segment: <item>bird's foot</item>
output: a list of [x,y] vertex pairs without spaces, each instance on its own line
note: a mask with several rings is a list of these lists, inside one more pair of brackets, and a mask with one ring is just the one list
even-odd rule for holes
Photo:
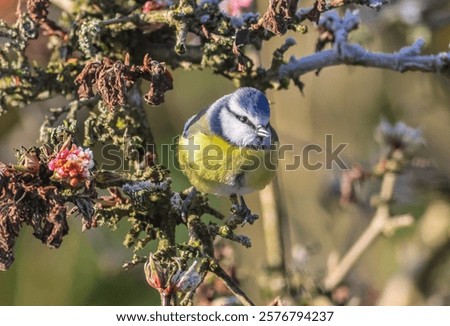
[[246,204],[242,196],[240,196],[240,203],[238,202],[237,197],[238,196],[232,196],[231,199],[232,203],[233,203],[230,210],[231,214],[236,218],[237,216],[237,225],[238,224],[242,223],[241,227],[248,223],[252,225],[259,217],[257,214],[253,214]]
[[258,218],[259,220],[259,215],[257,214],[252,214],[250,210],[248,210],[244,218],[242,225],[243,226],[247,223],[249,223],[251,226]]

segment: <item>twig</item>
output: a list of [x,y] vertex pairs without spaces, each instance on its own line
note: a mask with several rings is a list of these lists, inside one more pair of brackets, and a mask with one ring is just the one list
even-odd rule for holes
[[386,4],[390,1],[386,0],[331,0],[329,5],[333,8],[349,4],[355,4],[364,5],[374,9],[380,9],[382,5]]
[[102,26],[106,26],[116,24],[132,23],[136,25],[144,24],[140,17],[141,16],[136,14],[134,15],[124,16],[116,18],[109,19],[101,21],[100,24]]
[[397,229],[405,227],[410,226],[413,224],[414,220],[413,216],[409,214],[404,214],[406,215],[400,215],[391,217],[385,224],[383,230],[383,234],[387,236],[392,236],[395,232]]
[[307,18],[307,14],[315,10],[319,12],[319,13],[323,13],[349,4],[364,5],[369,7],[375,9],[379,10],[383,5],[389,2],[386,0],[332,0],[326,1],[324,0],[320,1],[320,0],[315,2],[313,7],[305,8],[301,8],[296,14],[299,18],[303,19]]
[[396,174],[393,172],[386,172],[383,177],[379,198],[380,203],[370,224],[360,237],[349,250],[339,263],[330,270],[323,282],[323,286],[324,290],[329,291],[335,288],[343,279],[361,256],[374,241],[379,236],[387,229],[394,227],[397,227],[412,223],[412,216],[406,215],[395,217],[390,217],[389,204],[392,198],[396,178]]
[[260,191],[259,195],[262,212],[262,219],[266,249],[266,258],[270,278],[276,278],[276,282],[271,282],[277,285],[276,294],[285,294],[286,289],[288,288],[288,279],[286,273],[286,264],[284,254],[285,252],[281,220],[282,215],[281,210],[281,206],[277,178],[273,178],[275,179],[264,189]]
[[[386,285],[379,295],[377,305],[401,305],[434,304],[440,304],[439,299],[444,305],[445,287],[436,287],[436,281],[441,279],[446,270],[444,267],[445,263],[450,257],[450,235],[447,230],[450,226],[450,221],[448,217],[450,213],[450,206],[444,201],[439,199],[430,203],[427,209],[421,217],[420,222],[414,230],[415,235],[403,246],[403,250],[397,254],[402,256],[399,260],[399,269],[397,273],[387,281]],[[409,252],[409,249],[414,242],[414,253]]]
[[416,71],[440,73],[443,72],[450,76],[448,71],[450,68],[450,52],[433,55],[421,55],[411,52],[406,55],[402,52],[409,50],[420,50],[424,44],[423,40],[419,39],[411,46],[402,49],[396,53],[381,53],[368,51],[358,44],[346,44],[342,47],[344,54],[340,54],[333,50],[327,50],[303,57],[300,59],[291,58],[290,63],[280,66],[279,72],[281,78],[288,76],[292,78],[297,78],[306,73],[326,67],[341,65],[352,65],[381,68],[401,72],[412,71]]
[[374,67],[392,70],[401,72],[412,71],[443,73],[450,78],[450,52],[444,52],[434,55],[420,55],[421,51],[425,43],[422,39],[418,39],[413,45],[402,48],[396,53],[392,53],[370,52],[358,44],[348,43],[348,36],[349,32],[357,27],[358,21],[358,17],[356,13],[348,11],[341,19],[336,12],[331,12],[322,18],[321,25],[334,35],[335,40],[333,44],[333,49],[321,51],[314,54],[297,59],[292,57],[288,63],[280,66],[279,71],[279,78],[289,77],[293,79],[297,79],[303,74],[321,69],[325,67],[340,65],[355,65],[367,67]]
[[211,264],[210,268],[213,273],[219,278],[220,278],[227,287],[233,294],[243,305],[248,306],[255,306],[251,299],[247,296],[245,292],[243,292],[233,279],[221,268],[217,262]]
[[100,26],[106,26],[115,24],[119,24],[132,23],[138,26],[143,25],[155,23],[164,23],[170,26],[175,26],[175,22],[172,17],[172,12],[169,10],[157,10],[159,11],[154,11],[144,14],[134,14],[126,16],[104,20],[100,22]]
[[164,306],[171,306],[170,301],[171,303],[172,295],[168,295],[161,293],[160,295],[161,301],[161,305]]
[[[280,189],[277,176],[275,176],[271,183],[259,192],[259,199],[261,207],[262,222],[264,234],[264,239],[266,246],[266,261],[268,269],[269,279],[277,279],[266,286],[268,287],[276,285],[277,289],[269,289],[276,292],[275,295],[285,295],[289,286],[289,279],[287,273],[285,257],[285,250],[283,233],[281,220],[283,215],[282,208],[282,204],[280,201]],[[272,66],[277,66],[277,59],[282,61],[284,53],[292,46],[295,45],[295,40],[288,38],[282,46],[274,52],[272,62]],[[254,63],[258,66],[261,66],[261,51],[255,53]]]

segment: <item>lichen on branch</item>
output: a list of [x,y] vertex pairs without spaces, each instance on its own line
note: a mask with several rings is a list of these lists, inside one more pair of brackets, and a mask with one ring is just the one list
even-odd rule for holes
[[[147,282],[160,293],[163,304],[192,304],[194,292],[209,273],[214,274],[242,304],[253,304],[231,275],[224,271],[215,255],[215,239],[222,238],[250,248],[252,240],[244,234],[239,234],[239,228],[247,219],[233,208],[227,218],[212,206],[205,194],[173,189],[169,169],[160,165],[151,126],[158,121],[148,121],[145,103],[151,106],[160,105],[174,86],[170,69],[208,69],[234,82],[236,86],[252,86],[261,90],[289,88],[291,81],[302,90],[304,84],[299,80],[303,74],[336,65],[355,65],[388,69],[404,72],[412,70],[437,73],[449,76],[449,52],[432,55],[422,55],[423,40],[394,53],[377,53],[366,50],[361,45],[349,42],[349,34],[360,26],[357,12],[347,11],[343,17],[331,9],[349,5],[362,5],[378,9],[387,2],[383,0],[317,0],[311,8],[299,8],[298,0],[270,0],[264,13],[225,11],[220,6],[219,1],[181,0],[173,4],[168,1],[81,1],[66,3],[57,1],[66,11],[57,23],[49,19],[49,0],[27,0],[27,12],[18,12],[17,21],[10,26],[0,20],[0,113],[38,101],[64,96],[65,102],[58,107],[50,108],[41,130],[40,147],[19,150],[17,164],[0,163],[0,270],[8,270],[14,259],[14,243],[24,225],[31,226],[35,237],[51,247],[58,247],[68,231],[67,218],[81,214],[83,230],[104,225],[114,228],[120,223],[129,223],[129,230],[124,239],[124,245],[132,249],[132,257],[123,265],[127,270],[144,262]],[[284,36],[288,32],[302,34],[307,32],[307,20],[317,24],[318,39],[315,53],[299,58],[285,59],[286,52],[296,44],[294,38],[286,37],[279,48],[274,51],[268,67],[264,67],[254,57],[267,41]],[[125,164],[116,169],[102,169],[100,160],[95,162],[91,149],[96,143],[119,150]],[[51,52],[47,63],[39,66],[26,51],[30,41],[47,36]],[[356,170],[347,177],[342,203],[353,202],[353,185],[368,177],[366,173]],[[190,239],[179,242],[176,235],[180,226],[186,230]],[[354,261],[340,269],[339,281]],[[83,118],[85,133],[75,135]],[[156,242],[156,249],[149,256],[148,249],[151,242]],[[213,220],[205,220],[204,215],[214,216]],[[87,111],[87,118],[78,112],[82,110]]]

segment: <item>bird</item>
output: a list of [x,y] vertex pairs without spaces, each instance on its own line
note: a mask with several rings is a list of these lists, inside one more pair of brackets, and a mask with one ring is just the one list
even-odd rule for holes
[[270,105],[264,93],[257,89],[250,87],[241,87],[232,93],[222,97],[186,121],[183,131],[178,142],[178,158],[179,166],[194,187],[187,197],[186,207],[197,191],[220,196],[229,196],[232,202],[232,210],[244,217],[244,223],[252,223],[259,217],[251,213],[245,202],[243,195],[262,189],[269,183],[276,173],[278,158],[276,147],[278,143],[278,137],[276,131],[270,124]]

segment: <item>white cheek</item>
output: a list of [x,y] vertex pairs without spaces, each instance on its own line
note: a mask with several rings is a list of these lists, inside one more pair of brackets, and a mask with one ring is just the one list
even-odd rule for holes
[[221,124],[223,136],[228,139],[232,142],[240,146],[244,146],[252,144],[255,140],[256,134],[253,129],[249,126],[239,121],[233,116],[225,111],[221,113]]

